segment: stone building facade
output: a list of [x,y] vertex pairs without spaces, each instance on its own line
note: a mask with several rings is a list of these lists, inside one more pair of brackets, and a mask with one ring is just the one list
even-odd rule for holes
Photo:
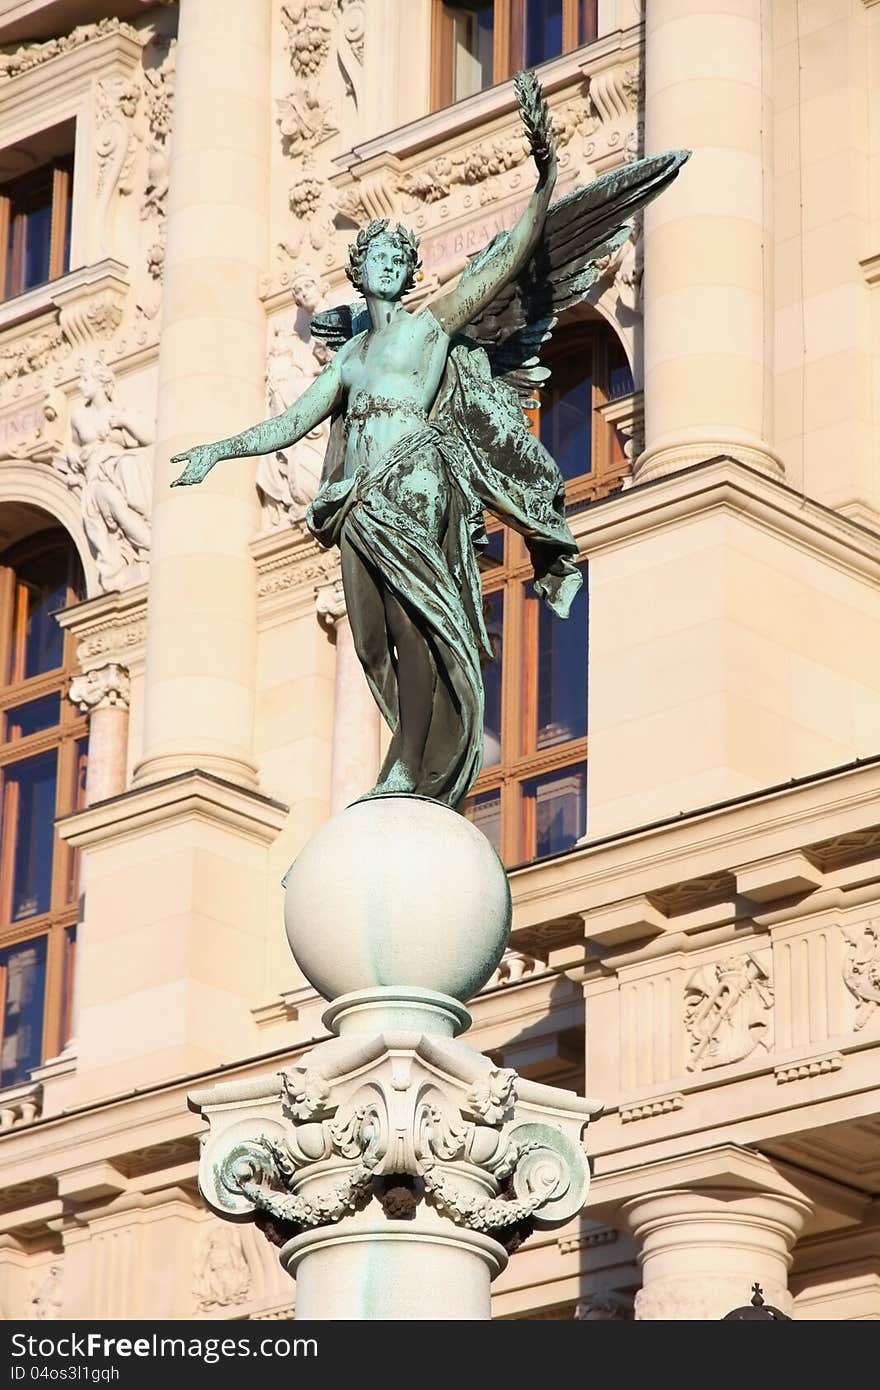
[[594,1171],[588,1210],[565,1231],[527,1240],[494,1285],[498,1318],[713,1319],[746,1300],[753,1281],[797,1319],[880,1318],[880,344],[880,4],[870,0],[510,0],[452,4],[430,0],[0,0],[0,1310],[5,1318],[287,1318],[296,1293],[258,1232],[216,1222],[196,1192],[200,1121],[185,1102],[192,1087],[272,1072],[322,1035],[322,1004],[294,970],[281,933],[281,875],[320,822],[370,785],[385,740],[354,655],[334,555],[317,550],[301,523],[321,466],[321,431],[280,457],[222,464],[201,488],[170,492],[173,452],[234,432],[293,401],[326,359],[308,324],[314,309],[351,298],[342,270],[353,227],[371,217],[401,218],[422,238],[422,303],[523,206],[531,180],[509,76],[522,63],[538,64],[559,137],[561,190],[656,149],[687,146],[694,155],[674,186],[649,208],[581,311],[554,335],[551,381],[534,422],[562,462],[590,595],[564,631],[538,613],[519,542],[491,533],[485,599],[499,658],[487,671],[486,765],[467,809],[508,863],[516,915],[510,953],[474,1005],[473,1044],[523,1074],[601,1097],[606,1109],[588,1133]]

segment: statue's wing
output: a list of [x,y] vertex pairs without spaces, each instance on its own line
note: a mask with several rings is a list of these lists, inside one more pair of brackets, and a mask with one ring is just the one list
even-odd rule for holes
[[[541,238],[521,273],[502,288],[489,305],[462,332],[488,350],[494,374],[502,376],[527,395],[550,374],[539,362],[540,347],[550,336],[560,313],[582,301],[603,271],[603,262],[628,239],[631,229],[627,220],[674,180],[690,152],[678,149],[623,165],[560,198],[548,210]],[[506,241],[507,233],[499,233],[465,268],[462,281],[474,273]]]
[[312,336],[322,341],[334,352],[338,351],[344,343],[369,326],[369,316],[365,305],[361,300],[352,304],[341,305],[319,312],[312,316],[310,323]]

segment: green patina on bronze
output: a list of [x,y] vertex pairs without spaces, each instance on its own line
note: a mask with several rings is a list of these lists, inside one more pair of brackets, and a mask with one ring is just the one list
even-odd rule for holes
[[418,794],[456,807],[467,794],[481,767],[483,714],[482,660],[493,658],[483,618],[478,551],[487,544],[484,510],[523,534],[533,563],[536,591],[563,618],[582,582],[575,562],[578,549],[564,518],[564,483],[554,460],[528,428],[524,409],[549,373],[537,356],[562,311],[582,301],[600,273],[599,263],[627,239],[629,217],[673,180],[688,152],[674,151],[623,166],[550,204],[558,167],[548,111],[534,73],[515,79],[520,110],[538,172],[536,190],[519,221],[472,258],[455,288],[413,313],[401,303],[419,267],[417,239],[406,228],[374,220],[351,246],[349,275],[364,301],[316,314],[311,327],[336,353],[319,377],[287,411],[225,440],[195,447],[173,459],[186,467],[171,486],[199,483],[220,459],[269,453],[290,446],[328,416],[333,421],[321,482],[306,522],[322,546],[339,546],[346,603],[355,644],[372,692],[394,735],[376,785],[368,795]]

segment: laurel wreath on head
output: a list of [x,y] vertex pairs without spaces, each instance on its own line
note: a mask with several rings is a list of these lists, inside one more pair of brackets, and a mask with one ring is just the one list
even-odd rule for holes
[[533,71],[521,71],[514,76],[514,83],[520,114],[534,159],[541,169],[548,164],[555,150],[555,136],[548,106],[538,79]]

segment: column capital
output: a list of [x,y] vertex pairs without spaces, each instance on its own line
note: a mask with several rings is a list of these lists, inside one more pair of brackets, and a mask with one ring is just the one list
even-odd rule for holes
[[128,669],[120,664],[113,662],[91,669],[73,678],[68,691],[68,698],[84,713],[91,713],[96,710],[118,706],[128,710],[130,698],[130,675]]
[[340,622],[346,617],[346,608],[344,591],[341,577],[337,577],[316,587],[315,594],[315,607],[319,624],[331,636],[335,635]]

